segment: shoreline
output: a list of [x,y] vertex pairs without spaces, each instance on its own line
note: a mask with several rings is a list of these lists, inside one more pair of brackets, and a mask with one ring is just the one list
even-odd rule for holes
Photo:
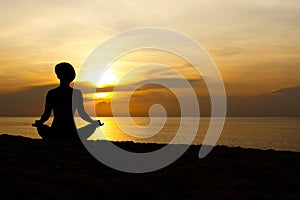
[[[255,150],[269,151],[285,152],[289,152],[300,153],[300,151],[285,149],[281,149],[263,148],[245,147],[241,146],[236,146],[220,145],[218,144],[213,147],[213,148],[218,147],[238,148],[244,149]],[[168,144],[164,143],[158,143],[135,141],[119,141],[103,140],[99,139],[101,140],[88,140],[90,141],[94,141],[105,142],[107,141],[118,144],[125,143],[139,144],[152,145],[159,145],[163,146]],[[34,138],[28,137],[21,135],[15,135],[7,133],[0,133],[0,139],[4,137],[17,137],[25,139],[40,141],[44,140],[41,138]],[[190,144],[177,143],[179,144],[171,144],[174,145],[183,145],[194,146],[198,146],[200,151],[200,146],[201,148],[202,144],[195,144],[193,143],[189,145]]]

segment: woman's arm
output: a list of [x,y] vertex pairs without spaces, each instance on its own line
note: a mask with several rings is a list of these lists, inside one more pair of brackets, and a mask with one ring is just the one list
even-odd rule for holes
[[83,102],[83,98],[82,94],[80,90],[76,90],[75,98],[77,110],[80,117],[84,120],[90,123],[95,123],[96,121],[91,118],[86,112],[84,108]]
[[40,120],[38,120],[42,123],[46,122],[48,120],[51,115],[52,107],[52,103],[51,94],[48,94],[51,92],[48,92],[46,96],[46,99],[44,113],[42,115]]
[[40,125],[47,121],[51,115],[52,109],[52,103],[50,91],[49,91],[46,96],[45,106],[44,111],[40,119],[41,120],[36,120],[35,123],[35,125]]

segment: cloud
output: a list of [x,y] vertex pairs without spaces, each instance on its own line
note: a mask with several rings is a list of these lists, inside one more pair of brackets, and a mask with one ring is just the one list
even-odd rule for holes
[[[40,84],[41,82],[48,83],[47,75],[52,72],[53,65],[61,60],[68,60],[79,66],[93,49],[102,41],[119,32],[139,27],[152,26],[166,28],[181,32],[194,39],[208,49],[210,54],[214,55],[214,59],[227,79],[235,84],[243,82],[251,82],[246,77],[251,77],[261,84],[272,81],[279,76],[282,76],[281,81],[276,87],[282,83],[289,85],[299,79],[299,40],[299,9],[300,1],[294,0],[288,0],[283,2],[279,0],[272,1],[248,0],[243,1],[233,0],[223,1],[219,0],[207,1],[194,0],[190,1],[161,1],[158,6],[153,6],[155,1],[93,1],[65,0],[59,1],[33,0],[23,1],[1,1],[0,16],[0,23],[1,27],[0,38],[1,73],[8,73],[13,74],[17,77],[24,77],[24,70],[34,73],[39,70],[45,70],[39,73],[39,77],[25,78],[17,82],[9,81],[10,77],[4,78],[10,83],[0,82],[0,88],[17,87],[24,85]],[[254,84],[250,87],[257,89],[262,88]],[[261,72],[264,67],[269,72]],[[252,69],[251,73],[246,73]],[[263,75],[263,80],[259,79]]]
[[165,83],[169,85],[170,87],[175,88],[185,88],[186,86],[186,81],[188,81],[191,85],[193,87],[200,85],[204,81],[201,79],[188,79],[184,81],[183,79],[177,78],[155,78],[157,79],[152,79],[145,81],[140,81],[135,83],[124,85],[118,85],[118,87],[112,86],[107,86],[99,88],[96,89],[97,92],[120,92],[131,91],[138,86],[141,86],[137,89],[140,91],[150,90],[157,89],[165,88],[164,86],[159,84],[160,83]]
[[295,87],[288,88],[284,88],[272,91],[264,95],[268,96],[272,96],[276,95],[277,96],[289,96],[291,98],[300,98],[300,87],[295,86]]
[[[242,116],[255,117],[259,116],[263,117],[300,117],[300,85],[295,87],[278,89],[278,90],[260,95],[246,96],[232,96],[227,98],[227,116]],[[163,105],[169,112],[169,116],[179,116],[180,114],[178,106],[178,102],[174,101],[174,96],[159,89],[154,87],[150,87],[142,91],[142,93],[137,93],[132,97],[133,99],[131,107],[134,105],[140,109],[135,110],[138,116],[147,116],[150,106],[158,103]],[[210,97],[207,95],[198,95],[198,101],[200,106],[201,116],[210,116]],[[97,105],[99,115],[111,116],[110,102],[102,102]],[[119,110],[125,109],[127,105],[120,101],[118,102]],[[193,110],[189,110],[190,116],[194,116],[195,114]],[[187,96],[186,101],[188,102],[190,97]],[[132,111],[135,109],[131,108]]]
[[0,94],[0,116],[38,116],[42,114],[44,108],[45,98],[46,94],[48,90],[55,87],[55,85],[41,85],[43,86],[39,86],[27,87],[15,92],[11,93],[4,94]]
[[[156,1],[107,1],[95,1],[65,0],[59,1],[36,0],[18,1],[2,1],[0,9],[0,59],[0,88],[2,92],[12,90],[10,94],[1,94],[1,115],[28,115],[41,113],[29,103],[35,102],[37,107],[43,107],[43,91],[34,87],[24,89],[23,85],[31,85],[44,84],[47,91],[46,83],[52,83],[53,66],[60,61],[70,61],[77,66],[83,63],[89,53],[102,41],[120,32],[138,27],[151,26],[166,28],[181,32],[194,39],[206,48],[218,66],[224,79],[228,91],[237,97],[229,97],[229,115],[298,115],[297,110],[298,103],[293,100],[298,98],[298,88],[284,88],[295,83],[299,85],[300,61],[299,50],[300,14],[299,9],[300,1],[294,0],[283,1],[279,0],[270,1],[250,0],[241,1],[237,0],[189,1],[163,1],[156,5]],[[149,84],[140,88],[140,92],[163,89],[159,85]],[[173,76],[166,71],[158,72],[147,72],[147,78],[162,77],[157,75]],[[119,86],[119,91],[125,92],[131,90],[134,85]],[[113,85],[103,88],[98,88],[97,92],[109,92],[113,90]],[[265,92],[275,87],[283,88],[263,95],[252,95]],[[200,89],[203,83],[190,81],[193,86],[198,85]],[[171,78],[169,82],[176,87],[176,80]],[[188,66],[183,66],[181,71],[185,72]],[[149,61],[157,55],[149,55]],[[91,85],[90,93],[95,89]],[[15,88],[21,89],[15,92]],[[285,105],[287,101],[290,105]]]
[[296,86],[289,88],[284,88],[261,95],[251,96],[244,96],[228,97],[228,116],[249,116],[284,117],[300,117],[300,86]]
[[[290,116],[295,116],[300,117],[300,86],[294,86],[296,87],[282,88],[262,95],[248,96],[240,96],[228,97],[228,116]],[[27,87],[12,93],[0,94],[0,116],[40,116],[43,111],[44,106],[45,96],[48,90],[57,86],[52,84],[51,85],[47,85]],[[166,107],[169,112],[170,116],[174,116],[178,115],[178,109],[175,96],[171,93],[161,89],[160,87],[156,88],[151,86],[135,93],[132,99],[136,104],[137,109],[131,108],[134,115],[134,109],[137,115],[144,115],[148,113],[148,108],[153,104],[160,103]],[[208,95],[198,95],[198,99],[200,106],[201,115],[205,116],[209,116],[210,112],[210,99]],[[110,107],[110,102],[99,102],[97,105],[101,114],[108,116],[111,114]],[[124,109],[124,104],[119,100],[119,109]],[[90,84],[84,86],[93,89]],[[186,102],[189,102],[189,96],[186,97]],[[193,109],[190,113],[193,117]]]

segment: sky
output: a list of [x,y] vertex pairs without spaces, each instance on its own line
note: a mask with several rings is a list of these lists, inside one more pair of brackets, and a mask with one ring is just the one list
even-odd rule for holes
[[[164,1],[129,1],[63,0],[59,1],[33,0],[24,1],[20,0],[6,1],[1,0],[0,17],[0,116],[25,116],[38,115],[43,111],[44,97],[47,91],[58,83],[53,69],[56,64],[62,61],[70,62],[78,72],[91,52],[103,42],[121,32],[143,27],[155,27],[173,30],[184,34],[196,41],[204,47],[218,68],[222,76],[227,94],[229,116],[300,116],[300,106],[298,102],[300,94],[300,2],[296,0],[271,0],[267,1],[255,0],[211,0],[201,1],[197,0],[183,1],[168,0]],[[110,100],[114,86],[122,76],[130,67],[150,63],[159,63],[170,66],[182,73],[192,84],[197,94],[204,115],[209,115],[210,109],[208,94],[201,76],[194,71],[192,65],[181,58],[165,52],[146,50],[138,52],[133,52],[120,58],[102,80],[102,84],[92,82],[92,87],[98,88],[98,94],[85,94],[88,104],[95,105],[100,115],[110,115]],[[132,100],[131,111],[133,115],[144,115],[149,107],[160,97],[161,103],[167,107],[170,115],[178,115],[177,102],[168,89],[157,86],[149,85],[135,92]],[[117,98],[121,99],[123,94],[133,85],[145,80],[164,79],[176,80],[175,76],[150,67],[133,75],[122,87],[127,88],[117,92]],[[94,73],[79,78],[78,82],[88,81]],[[119,107],[123,106],[120,100]]]

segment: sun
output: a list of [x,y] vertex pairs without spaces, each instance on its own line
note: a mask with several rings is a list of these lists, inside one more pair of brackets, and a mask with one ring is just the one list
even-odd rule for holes
[[[98,74],[93,72],[87,73],[85,77],[97,88],[103,88],[107,87],[114,86],[118,83],[119,79],[119,75],[117,71],[112,69],[107,69],[109,70],[106,70],[103,76],[99,76]],[[100,100],[103,99],[107,99],[111,98],[112,94],[112,91],[107,91],[105,92],[97,92],[89,94],[86,94],[86,97]]]
[[[117,73],[113,70],[106,70],[104,74],[99,80],[97,84],[97,87],[101,88],[109,86],[113,86],[117,84],[118,80]],[[107,99],[111,98],[112,94],[112,92],[97,92],[93,95],[95,99]]]
[[112,92],[98,92],[93,94],[94,99],[107,99],[111,98],[112,94]]
[[113,70],[107,70],[97,83],[98,87],[103,87],[108,86],[115,85],[118,81],[117,73]]

